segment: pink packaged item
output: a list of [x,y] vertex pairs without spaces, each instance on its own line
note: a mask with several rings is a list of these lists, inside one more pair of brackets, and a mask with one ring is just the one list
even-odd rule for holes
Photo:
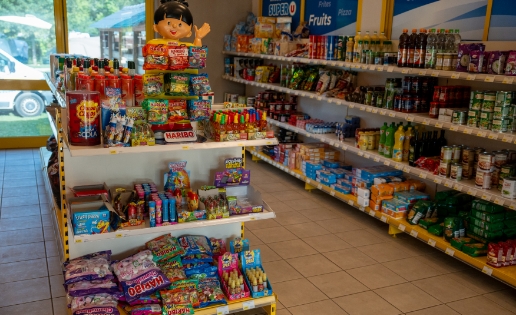
[[109,268],[109,263],[111,251],[105,251],[101,252],[90,254],[74,259],[68,262],[64,263],[64,273],[65,285],[77,282],[99,280],[109,280],[114,278]]
[[[235,300],[249,297],[250,293],[249,289],[247,285],[243,280],[243,276],[240,271],[239,267],[238,254],[231,254],[230,252],[226,252],[221,256],[219,257],[218,264],[218,272],[220,280],[221,280],[222,288],[229,300]],[[238,285],[236,285],[235,281],[230,281],[232,278],[240,281]]]
[[505,75],[512,76],[516,75],[516,51],[510,51],[508,55],[505,67]]
[[100,293],[102,294],[96,294],[72,298],[71,305],[70,304],[73,315],[89,314],[119,315],[117,307],[117,303],[116,297],[110,294]]
[[96,294],[104,293],[113,294],[120,292],[117,284],[110,279],[106,280],[81,281],[67,285],[67,292],[70,296],[75,297]]

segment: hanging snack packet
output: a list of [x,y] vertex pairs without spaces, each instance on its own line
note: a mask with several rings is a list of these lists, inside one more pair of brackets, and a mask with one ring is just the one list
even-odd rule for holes
[[166,84],[165,93],[166,95],[175,96],[189,96],[189,89],[190,75],[186,73],[167,73],[165,76],[165,86]]
[[181,46],[169,46],[168,49],[169,61],[169,65],[168,70],[183,70],[188,68],[189,66],[189,51],[188,47],[187,47],[183,45]]
[[224,294],[220,286],[220,282],[215,278],[208,278],[199,281],[198,290],[199,295],[198,295],[201,308],[206,307],[217,304],[227,304]]
[[169,234],[165,234],[145,243],[146,247],[151,251],[153,255],[153,259],[155,262],[166,261],[177,256],[183,255],[184,251],[182,247],[178,243],[177,239]]
[[299,89],[304,78],[305,72],[303,68],[299,67],[297,68],[295,68],[290,82],[289,84],[289,88],[295,90]]
[[243,251],[249,251],[249,240],[247,239],[243,239],[238,237],[233,240],[230,241],[230,252],[233,254],[237,254]]
[[190,100],[188,101],[188,105],[189,119],[192,121],[199,121],[207,119],[209,119],[210,115],[211,108],[212,102],[209,100],[204,100],[201,99],[197,100]]
[[209,239],[205,236],[183,236],[178,238],[179,243],[185,251],[185,255],[198,254],[203,254],[212,255],[212,252]]
[[317,70],[314,69],[310,71],[306,80],[304,83],[303,90],[307,91],[311,91],[314,85],[316,85],[315,82],[318,76],[318,74]]
[[188,119],[187,108],[187,101],[185,100],[169,100],[168,111],[168,122],[170,123],[174,123],[178,121]]
[[187,277],[183,268],[183,265],[181,261],[181,257],[178,255],[171,259],[158,263],[160,269],[164,272],[167,277],[172,283],[179,280],[183,280],[187,278]]
[[188,59],[189,61],[189,68],[198,69],[202,69],[206,67],[206,61],[207,57],[208,49],[206,46],[200,47],[191,46],[189,49]]
[[164,92],[164,87],[165,83],[163,74],[144,74],[143,77],[143,92],[146,98],[147,97],[156,97],[162,95],[165,91]]
[[[185,170],[188,161],[181,161],[177,162],[169,162],[169,170],[167,178],[165,185],[165,191],[173,193],[176,189],[181,190],[190,188],[190,183],[188,171]],[[184,249],[184,247],[181,243],[180,245],[182,245]],[[189,253],[184,253],[187,254]]]
[[330,83],[331,78],[328,72],[323,72],[320,77],[318,82],[316,86],[316,93],[320,95],[324,93],[328,88]]
[[169,105],[169,100],[163,99],[144,99],[142,106],[147,112],[147,120],[149,124],[163,124],[167,123],[167,112]]
[[197,75],[193,75],[190,77],[191,87],[192,85],[193,95],[195,95],[200,96],[208,94],[212,92],[211,87],[209,83],[208,74],[204,73],[202,74]]
[[156,69],[161,70],[167,70],[168,66],[167,47],[161,44],[147,44],[142,48],[142,52],[144,60],[143,70],[152,70]]

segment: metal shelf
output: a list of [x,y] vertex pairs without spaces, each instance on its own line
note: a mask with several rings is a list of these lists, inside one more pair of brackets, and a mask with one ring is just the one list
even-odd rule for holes
[[351,102],[340,99],[321,96],[314,92],[294,90],[274,84],[249,81],[225,75],[223,75],[223,79],[248,85],[260,87],[277,91],[327,102],[359,109],[360,111],[404,120],[443,129],[487,139],[501,141],[510,144],[516,144],[516,133],[499,133],[474,127],[459,125],[448,122],[442,122],[437,119],[431,118],[426,113],[418,113],[412,114],[399,112],[392,110]]

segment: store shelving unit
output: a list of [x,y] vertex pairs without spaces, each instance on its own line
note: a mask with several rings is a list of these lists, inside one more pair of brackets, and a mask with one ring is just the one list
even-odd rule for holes
[[395,235],[401,233],[406,233],[419,240],[471,266],[476,269],[513,287],[516,287],[516,266],[498,268],[494,268],[486,264],[486,257],[472,257],[454,248],[446,241],[442,238],[429,233],[424,229],[416,225],[411,225],[403,218],[394,218],[380,211],[376,211],[368,207],[358,206],[356,197],[350,194],[343,194],[324,184],[304,176],[301,171],[289,169],[288,167],[276,162],[263,153],[253,149],[247,149],[253,156],[253,160],[262,160],[283,171],[297,178],[306,183],[306,189],[310,190],[314,189],[318,189],[373,217],[389,225],[389,233]]

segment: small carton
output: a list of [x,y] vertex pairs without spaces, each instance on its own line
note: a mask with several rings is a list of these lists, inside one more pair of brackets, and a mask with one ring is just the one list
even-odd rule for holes
[[216,172],[215,177],[214,186],[219,188],[221,187],[241,185],[250,185],[250,170],[243,169],[243,162],[242,158],[238,158],[230,158],[225,160],[225,170],[221,172]]
[[104,195],[98,195],[94,196],[69,198],[68,203],[68,207],[70,210],[73,228],[75,235],[88,234],[99,234],[111,232],[110,223],[110,214],[115,211]]
[[243,291],[239,285],[238,287],[238,293],[234,292],[231,287],[227,282],[225,278],[224,274],[228,274],[236,272],[239,278],[242,274],[239,269],[238,255],[227,252],[220,256],[219,255],[218,264],[218,272],[222,287],[223,290],[230,301],[246,298],[250,297],[250,291],[248,286],[245,281],[243,284]]
[[256,298],[272,295],[273,292],[272,287],[268,279],[265,279],[262,286],[258,285],[255,292],[254,288],[254,284],[250,282],[248,275],[248,270],[252,269],[257,270],[255,269],[261,270],[266,275],[265,271],[262,266],[260,250],[256,249],[257,250],[245,251],[240,253],[240,259],[244,276],[245,281],[251,292],[251,297]]
[[[232,186],[226,188],[226,193],[228,202],[228,206],[230,215],[235,215],[251,213],[256,213],[263,212],[264,207],[264,203],[259,192],[249,185],[250,186]],[[267,207],[264,208],[268,209]]]

